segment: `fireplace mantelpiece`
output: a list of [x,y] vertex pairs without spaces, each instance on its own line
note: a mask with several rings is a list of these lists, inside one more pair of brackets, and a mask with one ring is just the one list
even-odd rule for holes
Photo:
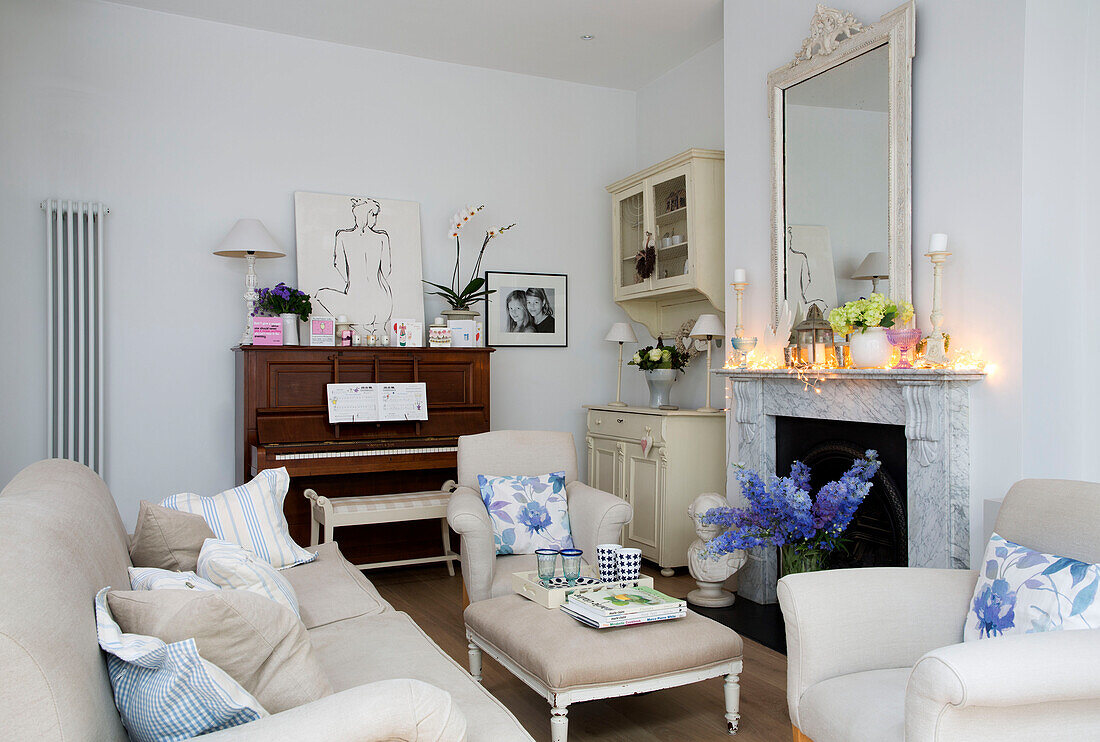
[[[918,567],[969,568],[970,516],[969,383],[984,378],[984,372],[941,369],[883,370],[854,370],[718,369],[714,373],[727,377],[727,442],[737,441],[736,451],[727,445],[728,464],[741,463],[764,474],[775,472],[775,416],[788,416],[900,425],[905,427],[908,519],[908,565]],[[774,549],[754,549],[739,575],[739,593],[758,604],[776,601],[777,568]],[[726,483],[731,502],[744,503],[731,469]]]

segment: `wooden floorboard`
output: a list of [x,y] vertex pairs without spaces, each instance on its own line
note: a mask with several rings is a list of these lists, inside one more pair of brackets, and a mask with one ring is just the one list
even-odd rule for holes
[[[741,722],[737,736],[730,738],[725,731],[722,678],[641,695],[575,704],[569,708],[569,740],[608,742],[666,742],[695,741],[784,742],[792,738],[785,697],[786,657],[747,638],[744,642],[744,671],[741,677]],[[462,576],[449,577],[441,564],[368,571],[365,573],[394,608],[408,613],[442,649],[466,668],[467,648],[462,619]],[[484,686],[507,706],[536,740],[546,742],[550,739],[549,707],[545,700],[486,655],[483,668]],[[697,585],[686,574],[663,578],[657,570],[644,569],[654,578],[657,590],[682,598]]]

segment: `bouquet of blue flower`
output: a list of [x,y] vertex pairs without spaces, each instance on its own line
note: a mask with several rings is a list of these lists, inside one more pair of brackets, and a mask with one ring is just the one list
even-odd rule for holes
[[755,472],[738,465],[737,479],[748,502],[745,508],[722,507],[709,510],[702,518],[704,523],[720,525],[727,530],[707,544],[705,553],[714,557],[737,550],[763,546],[775,546],[781,549],[784,574],[822,569],[827,554],[839,547],[843,533],[871,488],[871,480],[880,468],[876,450],[867,450],[840,479],[824,484],[814,498],[810,494],[810,468],[801,462],[794,462],[789,477],[773,476],[767,483]]

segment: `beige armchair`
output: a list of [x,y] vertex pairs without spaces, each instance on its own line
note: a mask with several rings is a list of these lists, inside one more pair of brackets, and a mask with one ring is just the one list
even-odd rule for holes
[[[785,622],[788,650],[787,696],[795,741],[831,742],[841,740],[982,740],[1097,739],[1100,729],[1100,628],[997,638],[964,643],[962,634],[978,573],[964,570],[871,568],[788,575],[779,581],[778,594]],[[994,530],[1006,539],[1038,550],[1091,562],[1100,562],[1100,484],[1057,480],[1025,480],[1014,485],[1004,500]]]
[[575,546],[583,551],[585,561],[594,560],[596,544],[618,541],[623,526],[632,519],[632,507],[622,499],[578,481],[576,453],[572,433],[536,431],[496,431],[458,438],[458,486],[451,496],[447,517],[450,525],[461,537],[461,567],[464,584],[470,603],[512,593],[510,577],[513,572],[536,569],[535,555],[497,556],[490,518],[480,494],[478,475],[538,475],[564,470],[570,525]]

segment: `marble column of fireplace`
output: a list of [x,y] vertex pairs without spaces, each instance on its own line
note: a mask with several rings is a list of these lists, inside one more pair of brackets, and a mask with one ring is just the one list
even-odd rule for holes
[[[775,417],[782,416],[900,425],[905,427],[908,519],[908,565],[918,567],[969,568],[970,512],[969,383],[985,377],[981,372],[921,369],[905,371],[873,370],[805,371],[798,375],[786,369],[749,370],[719,369],[715,373],[726,376],[729,407],[727,414],[727,442],[737,441],[736,451],[727,443],[728,464],[740,463],[761,472],[775,472]],[[739,572],[739,594],[756,603],[776,602],[777,569],[775,548],[753,549],[746,564]],[[733,505],[745,503],[730,467],[726,494]]]

